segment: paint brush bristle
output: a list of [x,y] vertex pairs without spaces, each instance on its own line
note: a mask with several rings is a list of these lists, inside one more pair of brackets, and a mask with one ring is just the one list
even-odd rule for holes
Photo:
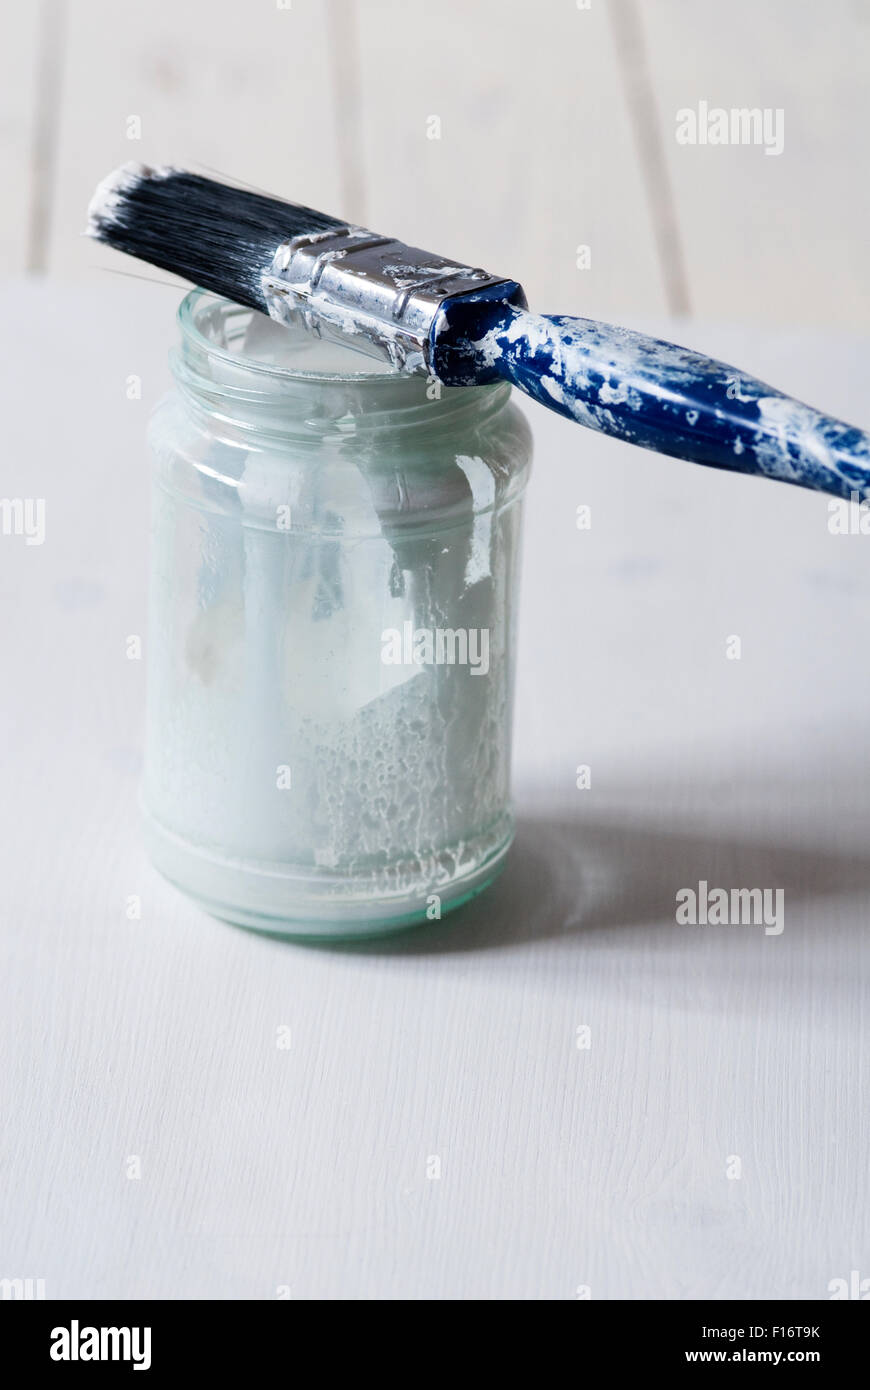
[[129,164],[112,174],[98,188],[89,208],[88,233],[109,245],[287,325],[298,324],[316,336],[335,340],[411,373],[430,371],[430,337],[438,311],[446,299],[498,286],[506,302],[526,302],[517,284],[304,207],[178,169]]
[[88,209],[87,234],[113,247],[249,307],[267,312],[260,278],[270,267],[277,248],[290,237],[320,233],[343,225],[340,221],[308,208],[235,187],[168,166],[154,168],[130,162],[107,177],[98,187]]

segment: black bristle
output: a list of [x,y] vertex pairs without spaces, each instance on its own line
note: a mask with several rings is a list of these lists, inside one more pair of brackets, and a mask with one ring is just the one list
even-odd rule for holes
[[101,184],[90,207],[88,233],[111,246],[248,307],[265,310],[260,277],[269,266],[279,245],[290,237],[328,230],[346,224],[319,212],[184,171],[127,165]]

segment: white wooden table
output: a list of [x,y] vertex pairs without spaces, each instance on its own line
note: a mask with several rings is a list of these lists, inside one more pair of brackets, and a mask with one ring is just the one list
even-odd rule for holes
[[[15,285],[3,292],[3,497],[45,498],[45,544],[0,535],[2,689],[0,1278],[44,1278],[48,1297],[373,1298],[821,1298],[854,1268],[868,1278],[866,1028],[870,867],[870,536],[830,534],[827,498],[660,459],[596,437],[533,407],[538,461],[528,497],[515,770],[519,836],[506,874],[489,894],[445,923],[377,945],[330,951],[272,941],[213,921],[155,875],[139,847],[137,804],[145,662],[127,659],[127,636],[144,633],[147,542],[146,413],[164,387],[175,292],[115,280],[91,289]],[[870,342],[779,337],[693,324],[669,331],[868,427]],[[704,880],[712,886],[784,889],[784,928],[677,925],[675,894]],[[591,506],[591,530],[576,529],[578,505]],[[577,790],[577,767],[591,768],[591,788]],[[741,660],[725,656],[732,636],[741,637]],[[128,399],[130,377],[141,378],[141,399]]]

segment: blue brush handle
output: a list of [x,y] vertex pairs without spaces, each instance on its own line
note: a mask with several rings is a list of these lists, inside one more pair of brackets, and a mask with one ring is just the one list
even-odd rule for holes
[[773,478],[847,498],[870,499],[870,434],[798,402],[745,373],[690,350],[639,333],[587,319],[531,314],[519,302],[505,303],[503,290],[447,300],[432,330],[431,351],[433,372],[447,386],[504,379],[556,412],[596,430],[664,454],[718,468]]

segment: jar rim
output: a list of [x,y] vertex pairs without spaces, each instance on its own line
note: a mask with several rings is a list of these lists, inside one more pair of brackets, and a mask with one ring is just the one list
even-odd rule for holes
[[196,321],[196,311],[203,301],[226,304],[230,309],[251,313],[257,312],[213,292],[196,286],[184,296],[176,312],[176,318],[183,337],[191,339],[209,355],[264,376],[304,383],[323,382],[333,384],[345,382],[356,385],[369,381],[379,383],[390,381],[396,383],[409,379],[404,373],[393,371],[328,372],[323,370],[308,370],[296,367],[282,367],[223,347],[205,334]]
[[[420,373],[406,373],[381,366],[381,371],[331,372],[276,365],[226,345],[232,331],[242,328],[256,311],[198,287],[186,294],[176,313],[181,343],[169,353],[175,383],[193,413],[202,414],[231,436],[306,439],[374,430],[465,430],[471,421],[480,422],[503,408],[511,396],[510,384],[503,382],[432,390],[431,381]],[[202,321],[209,312],[226,333],[211,336]],[[307,335],[299,328],[296,333],[300,343],[307,341]]]

